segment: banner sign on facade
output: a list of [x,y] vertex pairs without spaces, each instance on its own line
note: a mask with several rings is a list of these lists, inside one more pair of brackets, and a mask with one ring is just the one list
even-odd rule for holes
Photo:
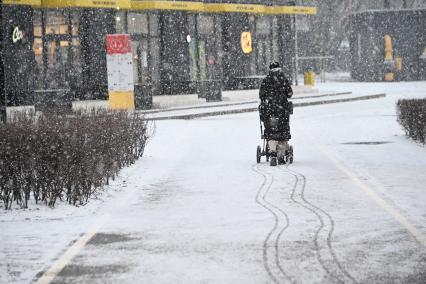
[[134,91],[133,70],[133,66],[131,44],[131,40],[130,35],[124,34],[106,35],[107,62],[109,105],[110,109],[134,109]]

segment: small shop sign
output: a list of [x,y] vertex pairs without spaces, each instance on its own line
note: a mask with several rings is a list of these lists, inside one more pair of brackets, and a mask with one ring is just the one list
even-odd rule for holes
[[20,41],[24,38],[24,32],[20,30],[21,29],[17,26],[15,27],[14,28],[12,34],[12,42],[15,43],[19,42]]
[[132,58],[131,39],[130,35],[124,34],[110,34],[106,36],[107,62],[108,85],[109,101],[109,105],[110,109],[124,109],[131,110],[135,109],[134,98],[133,63]]
[[251,33],[247,31],[246,32],[242,32],[241,37],[241,47],[244,53],[247,54],[251,53],[253,51],[252,46],[252,40]]

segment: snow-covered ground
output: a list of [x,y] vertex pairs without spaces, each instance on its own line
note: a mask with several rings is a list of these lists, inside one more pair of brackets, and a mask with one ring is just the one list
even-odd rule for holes
[[[53,283],[336,283],[426,283],[426,148],[409,140],[396,121],[395,103],[398,98],[426,97],[426,82],[402,83],[326,83],[317,85],[320,91],[351,91],[357,94],[386,93],[386,98],[374,100],[319,106],[296,108],[291,123],[295,156],[294,165],[272,168],[264,162],[258,166],[255,162],[255,148],[260,142],[258,114],[254,113],[181,121],[157,121],[155,135],[147,147],[145,157],[129,168],[95,200],[85,207],[77,208],[62,204],[53,209],[40,206],[0,213],[0,283],[28,283],[49,270],[55,276]],[[52,266],[63,270],[50,270]]]

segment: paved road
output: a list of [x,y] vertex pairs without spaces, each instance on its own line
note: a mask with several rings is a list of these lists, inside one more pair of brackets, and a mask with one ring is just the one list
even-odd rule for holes
[[[424,148],[407,140],[396,123],[394,113],[394,96],[387,99],[298,109],[293,118],[292,126],[295,164],[271,168],[265,163],[255,164],[255,147],[259,140],[258,119],[255,113],[184,121],[156,121],[156,134],[147,149],[145,158],[132,170],[126,183],[129,192],[116,208],[99,219],[99,224],[85,235],[78,245],[71,247],[73,258],[61,260],[58,267],[65,266],[54,279],[53,283],[318,283],[426,283],[426,194],[426,152]],[[93,236],[86,244],[85,236]]]

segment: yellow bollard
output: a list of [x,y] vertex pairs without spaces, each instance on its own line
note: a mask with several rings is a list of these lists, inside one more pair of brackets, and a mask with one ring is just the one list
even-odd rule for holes
[[398,71],[402,71],[403,63],[403,61],[401,57],[397,57],[396,60],[396,70]]
[[315,72],[311,71],[307,72],[309,73],[310,84],[312,87],[315,86]]
[[109,92],[109,97],[108,101],[109,107],[112,110],[133,110],[135,109],[134,98],[134,93],[132,92],[124,92],[115,91],[113,92]]
[[313,71],[309,71],[304,73],[304,85],[313,87],[315,84],[315,73]]
[[309,85],[309,83],[308,72],[304,72],[304,85]]
[[393,61],[393,53],[392,42],[392,38],[388,35],[387,34],[384,36],[385,46],[385,60],[391,61],[392,59]]
[[384,41],[385,47],[384,51],[385,55],[384,61],[385,73],[385,81],[394,81],[394,75],[393,71],[395,68],[395,62],[393,58],[392,38],[388,35],[386,34],[384,37]]
[[394,81],[394,73],[386,73],[385,76],[385,81]]

